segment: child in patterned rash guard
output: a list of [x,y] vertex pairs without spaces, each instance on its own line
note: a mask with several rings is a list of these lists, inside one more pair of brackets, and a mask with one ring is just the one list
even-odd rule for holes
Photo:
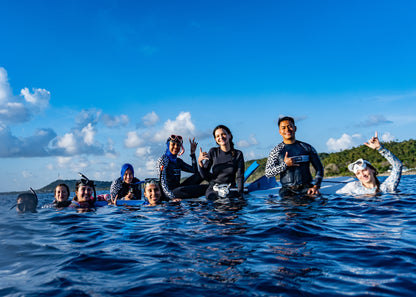
[[395,192],[400,181],[402,170],[402,162],[388,150],[379,143],[377,132],[376,132],[374,137],[371,138],[365,145],[373,149],[375,149],[384,157],[385,157],[392,166],[392,170],[389,177],[381,184],[377,177],[378,172],[368,161],[361,159],[358,160],[348,166],[349,170],[354,173],[358,180],[347,184],[335,193],[340,194],[348,194],[355,195],[364,194],[391,193]]

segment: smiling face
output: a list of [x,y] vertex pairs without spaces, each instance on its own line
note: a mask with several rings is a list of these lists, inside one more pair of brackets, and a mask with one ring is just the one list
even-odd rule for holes
[[129,169],[127,169],[124,174],[123,179],[124,182],[127,183],[131,183],[133,180],[133,176],[134,178],[132,171]]
[[170,141],[169,144],[169,150],[172,155],[177,155],[180,151],[182,145],[180,145],[182,144],[174,141]]
[[230,148],[230,142],[231,136],[224,129],[220,128],[215,131],[214,136],[216,143],[222,148],[226,148],[228,151]]
[[65,186],[57,186],[55,190],[55,197],[56,201],[60,202],[67,201],[69,197],[69,194]]
[[159,186],[153,183],[149,183],[151,184],[147,184],[144,191],[144,195],[148,200],[151,205],[156,205],[159,201],[161,197],[161,192]]
[[375,173],[373,169],[367,166],[365,169],[356,171],[356,176],[363,185],[368,188],[372,188],[376,186],[375,175]]
[[295,141],[295,137],[296,127],[291,121],[287,120],[284,120],[280,122],[279,127],[279,133],[282,137],[283,138],[283,142],[289,144],[293,143]]
[[79,185],[77,192],[76,190],[77,201],[80,202],[85,202],[90,201],[93,191],[92,187],[88,185],[81,185],[83,184]]

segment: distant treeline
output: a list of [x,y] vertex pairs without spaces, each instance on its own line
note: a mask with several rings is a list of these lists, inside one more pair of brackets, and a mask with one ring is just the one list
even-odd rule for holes
[[[381,174],[389,170],[391,164],[375,150],[371,149],[364,145],[346,150],[334,153],[318,153],[325,169],[325,177],[348,175],[352,174],[347,170],[347,165],[360,158],[370,161],[377,169]],[[381,143],[402,161],[404,166],[410,169],[416,168],[416,140],[409,140],[401,142],[393,142]],[[267,158],[264,158],[256,160],[251,160],[246,162],[246,168],[255,161],[259,162],[259,167],[253,175],[248,180],[248,182],[252,181],[263,175],[264,173]]]

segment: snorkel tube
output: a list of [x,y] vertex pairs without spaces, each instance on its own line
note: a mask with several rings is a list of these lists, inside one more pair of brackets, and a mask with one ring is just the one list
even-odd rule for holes
[[94,181],[91,180],[86,177],[86,176],[79,172],[78,174],[82,177],[81,180],[81,184],[86,185],[88,185],[92,187],[93,188],[94,196],[94,197],[91,204],[94,204],[97,200],[96,190],[95,186]]

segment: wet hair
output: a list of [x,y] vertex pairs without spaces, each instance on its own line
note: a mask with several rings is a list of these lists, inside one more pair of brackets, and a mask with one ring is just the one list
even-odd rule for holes
[[233,158],[235,155],[235,150],[233,140],[233,136],[230,130],[227,126],[223,125],[218,125],[218,126],[214,128],[213,133],[212,133],[215,140],[215,134],[216,130],[221,129],[227,132],[230,136],[230,141],[229,139],[231,151]]
[[37,203],[38,205],[38,199],[36,193],[31,188],[32,193],[25,193],[19,194],[16,200],[16,208],[19,213],[29,212],[36,213]]
[[68,199],[69,198],[70,192],[68,185],[67,185],[63,183],[59,184],[55,187],[54,196],[56,195],[56,189],[59,187],[65,187],[67,191],[68,195]]
[[380,187],[381,184],[378,178],[377,179],[378,172],[377,170],[372,164],[368,163],[367,166],[368,167],[374,171],[374,175],[376,184],[376,193],[380,193],[381,192]]
[[280,123],[283,121],[288,121],[292,123],[294,125],[295,125],[295,121],[294,118],[293,118],[289,116],[282,116],[284,117],[280,117],[278,121],[278,125],[280,128]]

